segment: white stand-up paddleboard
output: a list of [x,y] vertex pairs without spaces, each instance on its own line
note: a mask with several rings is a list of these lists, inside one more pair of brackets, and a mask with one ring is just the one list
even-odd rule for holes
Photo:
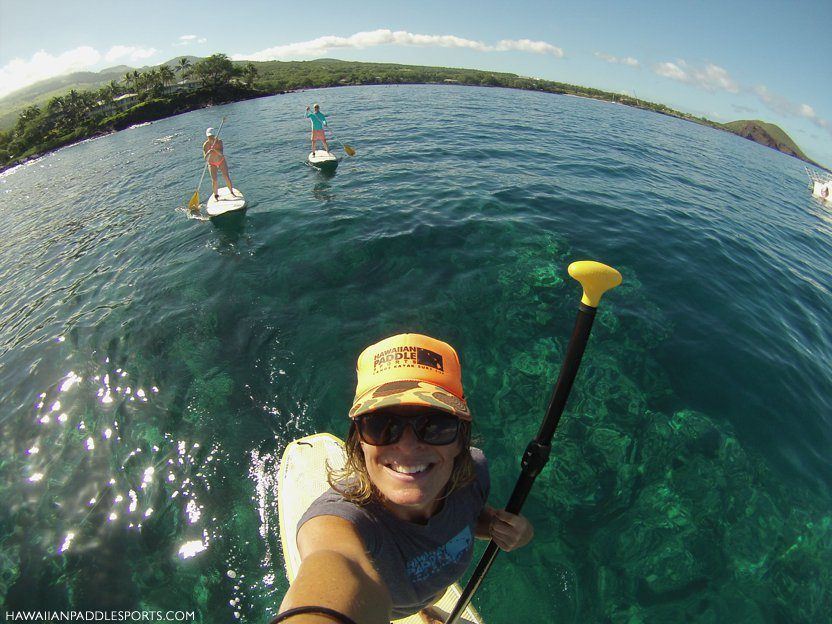
[[825,201],[832,203],[832,176],[828,173],[822,173],[814,169],[804,168],[811,181],[810,187],[811,187],[813,196]]
[[[322,433],[305,437],[291,442],[284,451],[278,473],[278,508],[281,543],[284,556],[287,578],[292,583],[300,566],[301,560],[296,541],[297,523],[314,500],[329,488],[326,471],[327,462],[334,469],[342,467],[345,460],[343,441],[330,434]],[[434,606],[446,618],[453,608],[461,593],[461,587],[454,583]],[[483,624],[478,614],[470,604],[463,614],[462,622],[469,624]],[[423,624],[423,620],[417,614],[395,621],[394,624]]]
[[211,216],[217,216],[229,212],[243,209],[246,205],[245,199],[243,195],[238,189],[234,188],[234,195],[232,195],[227,186],[219,187],[217,194],[220,199],[216,199],[212,193],[209,198],[206,205],[206,211]]
[[324,170],[332,171],[337,167],[339,160],[330,152],[323,150],[316,150],[314,153],[310,152],[307,158],[307,163],[312,166]]
[[816,197],[828,202],[832,202],[832,180],[826,182],[814,181],[813,184],[813,195]]

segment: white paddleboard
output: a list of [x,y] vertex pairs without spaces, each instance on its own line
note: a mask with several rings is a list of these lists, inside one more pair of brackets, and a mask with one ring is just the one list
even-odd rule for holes
[[308,164],[321,169],[333,169],[337,167],[339,160],[330,152],[321,150],[317,150],[309,153],[307,159]]
[[[296,541],[297,523],[314,500],[329,488],[326,476],[326,464],[336,469],[343,466],[345,458],[343,441],[330,434],[320,433],[295,440],[288,445],[283,454],[278,473],[278,508],[281,543],[288,581],[293,582],[299,568],[301,560]],[[446,619],[461,594],[461,587],[454,583],[434,606]],[[470,604],[463,614],[462,622],[469,624],[483,624],[478,613]],[[416,614],[396,621],[392,624],[423,624],[423,620]]]
[[234,188],[234,195],[232,195],[227,186],[219,187],[217,194],[220,199],[216,199],[213,194],[209,198],[206,205],[206,211],[211,216],[217,216],[232,211],[243,209],[246,205],[245,198],[238,189]]
[[825,182],[815,180],[813,183],[813,195],[827,202],[832,202],[832,180]]

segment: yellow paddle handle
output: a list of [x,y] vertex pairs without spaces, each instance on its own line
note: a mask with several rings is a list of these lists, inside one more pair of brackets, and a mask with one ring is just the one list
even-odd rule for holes
[[583,292],[581,302],[594,308],[598,307],[601,298],[605,292],[621,284],[622,277],[619,271],[602,263],[594,261],[578,261],[570,264],[568,268],[568,274],[582,284]]

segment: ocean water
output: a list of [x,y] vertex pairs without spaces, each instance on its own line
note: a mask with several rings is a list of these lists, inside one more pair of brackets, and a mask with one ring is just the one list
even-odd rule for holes
[[[379,338],[402,331],[425,332],[454,344],[461,356],[477,441],[490,460],[493,505],[506,501],[519,470],[519,457],[539,426],[574,322],[581,290],[565,271],[572,260],[595,259],[619,268],[625,283],[604,299],[548,465],[523,509],[537,530],[531,546],[500,557],[474,600],[486,622],[821,622],[832,613],[832,322],[832,208],[811,197],[801,162],[726,133],[624,106],[565,96],[452,86],[377,86],[301,92],[204,109],[66,148],[0,176],[0,425],[0,608],[8,610],[192,610],[199,622],[265,622],[286,592],[273,490],[280,453],[290,439],[321,430],[345,435],[357,353]],[[223,132],[232,178],[250,202],[245,213],[211,221],[192,219],[183,208],[199,180],[202,136],[227,115]],[[318,100],[339,138],[358,151],[328,177],[304,165],[308,144],[304,106]]]

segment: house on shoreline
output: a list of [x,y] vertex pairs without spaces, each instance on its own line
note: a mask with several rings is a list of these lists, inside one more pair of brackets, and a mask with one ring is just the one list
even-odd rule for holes
[[102,114],[108,116],[118,111],[124,111],[136,104],[139,93],[127,93],[114,98],[110,102],[98,101],[97,104],[97,108],[93,111],[98,114]]
[[[95,114],[102,114],[106,116],[129,109],[138,103],[140,94],[135,92],[122,94],[108,102],[100,100],[96,103],[97,107],[92,112]],[[177,83],[164,85],[161,89],[161,94],[166,95],[170,95],[175,93],[192,92],[200,87],[201,82],[197,80],[189,80],[185,79]]]

